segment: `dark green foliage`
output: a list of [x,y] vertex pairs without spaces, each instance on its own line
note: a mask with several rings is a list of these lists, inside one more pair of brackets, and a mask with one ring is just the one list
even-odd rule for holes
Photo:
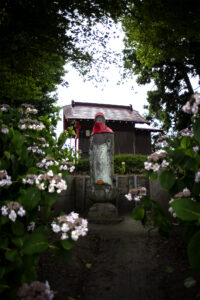
[[119,154],[121,155],[116,155],[114,158],[114,172],[120,175],[121,171],[122,162],[125,162],[125,174],[139,174],[144,173],[144,163],[147,159],[147,156],[145,155],[135,154],[137,155],[129,154]]
[[[145,155],[135,154],[137,155],[129,154],[122,154],[120,155],[115,155],[114,158],[114,173],[119,174],[121,174],[122,162],[125,162],[125,173],[123,174],[140,174],[144,173],[144,163],[147,159],[147,156]],[[75,172],[78,173],[85,173],[89,174],[89,159],[80,159],[76,166]]]
[[76,166],[75,172],[78,173],[85,173],[89,174],[90,167],[89,164],[89,159],[83,159],[79,160]]
[[176,1],[168,0],[164,1],[160,0],[145,0],[141,1],[135,0],[127,0],[124,9],[122,16],[122,22],[125,35],[124,64],[126,69],[137,76],[137,82],[143,85],[154,81],[154,88],[148,92],[147,99],[149,103],[148,110],[148,116],[152,121],[156,118],[161,121],[166,129],[173,128],[179,130],[189,125],[189,118],[183,114],[181,108],[188,98],[188,96],[194,93],[193,89],[197,87],[198,83],[193,87],[190,81],[192,77],[200,75],[200,55],[199,57],[200,46],[199,30],[200,22],[199,16],[200,10],[199,2],[196,0],[188,0]]

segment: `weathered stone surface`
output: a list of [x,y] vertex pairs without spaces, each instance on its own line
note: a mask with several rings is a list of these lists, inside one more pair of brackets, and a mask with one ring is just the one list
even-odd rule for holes
[[89,209],[88,218],[89,222],[98,223],[114,223],[121,222],[122,220],[122,218],[118,217],[118,212],[116,206],[110,203],[96,203]]

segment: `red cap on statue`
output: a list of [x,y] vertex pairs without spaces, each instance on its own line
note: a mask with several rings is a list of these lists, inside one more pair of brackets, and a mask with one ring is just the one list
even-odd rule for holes
[[[105,117],[103,113],[100,112],[96,114],[94,118],[95,120],[95,122],[92,133],[90,134],[93,135],[101,133],[113,133],[111,134],[115,133],[110,128],[106,126],[105,121]],[[100,120],[96,120],[97,118]]]

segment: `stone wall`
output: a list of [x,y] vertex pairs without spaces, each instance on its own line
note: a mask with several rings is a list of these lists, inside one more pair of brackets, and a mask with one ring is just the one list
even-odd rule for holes
[[[129,202],[124,195],[128,193],[129,189],[136,187],[143,186],[147,188],[148,193],[151,197],[153,199],[157,201],[168,211],[168,203],[169,197],[166,191],[161,188],[158,181],[151,182],[146,176],[140,175],[114,175],[114,181],[115,185],[118,191],[117,195],[118,194],[115,205],[117,206],[119,214],[123,215],[131,213],[131,212],[135,205],[134,201]],[[78,175],[74,176],[70,175],[67,178],[68,185],[68,189],[60,194],[57,201],[54,206],[53,213],[55,216],[60,214],[62,211],[66,213],[73,211],[79,212],[80,214],[85,215],[87,214],[89,207],[91,207],[92,203],[89,199],[88,194],[88,188],[90,184],[90,177],[86,175]]]

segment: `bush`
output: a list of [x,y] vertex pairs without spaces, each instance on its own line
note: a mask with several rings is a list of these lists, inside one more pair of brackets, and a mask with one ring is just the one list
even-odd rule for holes
[[89,159],[83,159],[79,160],[76,166],[75,172],[78,173],[85,173],[89,174],[90,167],[89,164]]
[[[146,155],[142,155],[138,154],[137,155],[129,154],[122,154],[120,155],[115,155],[114,160],[114,173],[119,174],[126,174],[135,173],[140,174],[144,172],[144,162],[146,161],[147,157]],[[89,159],[81,159],[76,166],[76,173],[85,173],[89,174]],[[122,162],[125,162],[125,170],[123,173],[122,166]]]
[[118,174],[121,174],[122,172],[122,162],[125,162],[125,170],[124,174],[129,174],[131,173],[140,174],[144,172],[144,162],[146,161],[147,157],[146,155],[136,154],[137,155],[131,154],[122,154],[118,155],[115,155],[114,160],[114,172]]
[[200,195],[200,109],[200,94],[194,94],[186,104],[182,108],[184,112],[191,115],[191,123],[189,127],[182,130],[173,136],[160,136],[157,141],[156,146],[159,150],[148,157],[148,161],[144,163],[147,174],[153,180],[158,179],[162,188],[168,191],[170,197],[169,206],[169,213],[171,213],[174,219],[169,218],[163,210],[153,199],[149,199],[146,195],[139,199],[137,195],[132,198],[136,191],[130,192],[126,196],[129,201],[133,200],[140,201],[134,209],[132,215],[135,220],[139,220],[144,224],[147,222],[150,210],[151,212],[151,223],[154,227],[158,227],[159,231],[162,235],[168,236],[174,223],[184,228],[183,238],[187,245],[187,251],[190,267],[197,271],[200,271]]
[[[32,105],[24,104],[19,108],[15,109],[3,103],[0,107],[0,222],[0,299],[16,299],[17,290],[22,286],[36,281],[36,285],[31,286],[33,289],[38,286],[37,279],[37,265],[41,254],[48,248],[52,251],[55,256],[59,258],[67,259],[75,242],[79,236],[86,234],[86,230],[87,220],[82,223],[82,219],[77,214],[73,212],[68,216],[62,215],[52,222],[51,208],[57,199],[59,193],[67,188],[67,184],[64,179],[69,172],[73,172],[74,168],[72,164],[73,159],[71,150],[64,146],[67,138],[74,134],[72,128],[61,134],[57,140],[54,130],[54,126],[56,125],[57,115],[37,116],[37,111]],[[51,239],[53,233],[55,238]]]

